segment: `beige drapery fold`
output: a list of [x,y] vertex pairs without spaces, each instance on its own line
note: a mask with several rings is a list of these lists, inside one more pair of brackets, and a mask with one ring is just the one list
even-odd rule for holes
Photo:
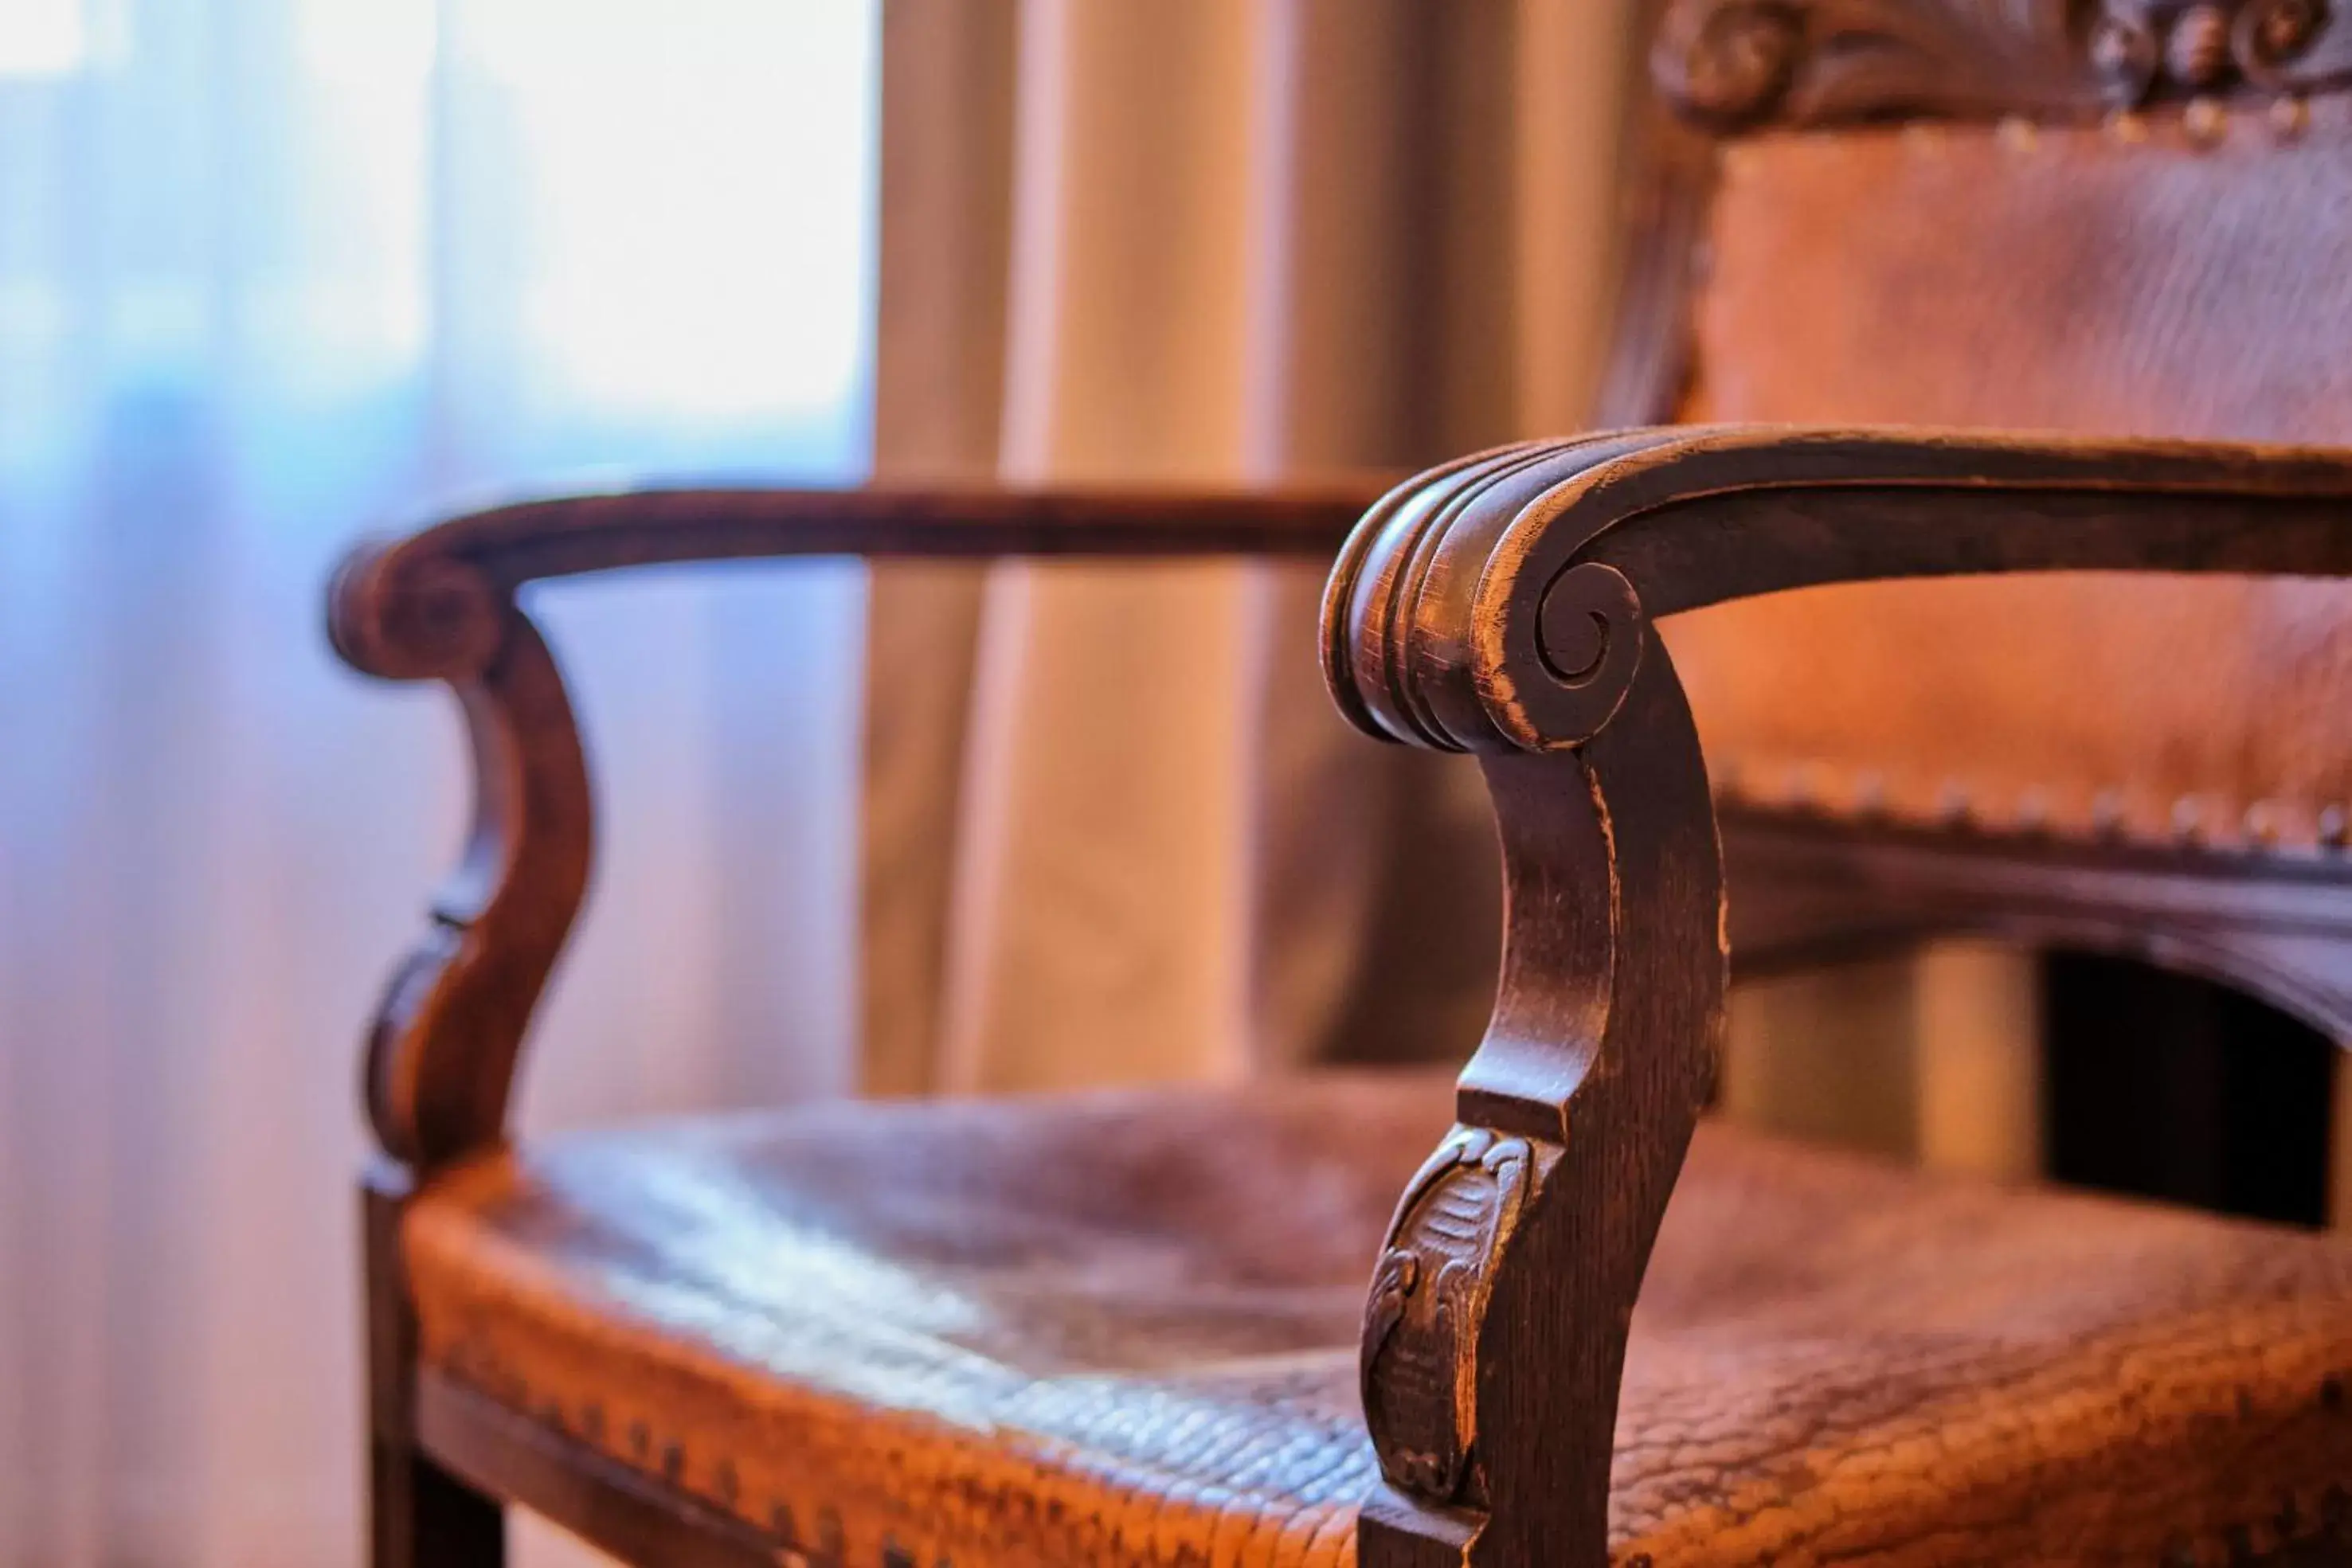
[[[885,10],[877,470],[893,476],[1259,484],[1339,466],[1412,466],[1467,448],[1582,423],[1600,338],[1625,30],[1612,0],[891,0]],[[1284,1060],[1459,1054],[1481,1026],[1493,975],[1494,852],[1475,772],[1345,735],[1314,673],[1314,569],[1210,565],[877,570],[870,614],[864,885],[866,1082],[877,1091],[1000,1089],[1223,1075]]]

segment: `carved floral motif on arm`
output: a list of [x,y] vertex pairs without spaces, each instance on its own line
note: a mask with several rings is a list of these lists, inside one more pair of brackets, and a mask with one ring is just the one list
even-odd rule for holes
[[1652,69],[1658,89],[1685,115],[1724,131],[1777,123],[1799,126],[1912,115],[1967,117],[2035,115],[2072,118],[2243,88],[2273,94],[2352,83],[2352,26],[2342,25],[2328,0],[1675,0],[1664,16],[1653,49]]
[[1361,1382],[1367,1421],[1384,1475],[1400,1490],[1431,1503],[1485,1503],[1475,1463],[1476,1342],[1494,1273],[1508,1246],[1537,1175],[1537,1155],[1529,1142],[1475,1128],[1457,1128],[1423,1167],[1404,1195],[1375,1270],[1362,1343]]

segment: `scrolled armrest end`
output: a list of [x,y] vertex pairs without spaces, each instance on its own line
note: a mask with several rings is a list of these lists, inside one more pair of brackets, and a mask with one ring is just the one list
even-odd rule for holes
[[348,664],[368,674],[392,680],[461,680],[479,674],[494,661],[504,641],[510,601],[478,567],[446,555],[419,552],[404,540],[365,541],[346,555],[332,576],[328,597],[328,633],[332,647]]
[[1602,465],[1676,439],[1671,432],[1643,432],[1522,444],[1483,453],[1422,475],[1384,497],[1360,521],[1333,570],[1324,600],[1324,662],[1328,685],[1343,715],[1375,737],[1440,749],[1492,753],[1568,750],[1582,746],[1608,725],[1632,687],[1645,641],[1643,606],[1633,584],[1612,565],[1574,559],[1589,530],[1550,528]]
[[329,587],[327,621],[331,645],[349,665],[382,679],[446,683],[464,715],[473,776],[473,821],[462,861],[439,896],[425,936],[395,970],[370,1030],[362,1080],[368,1118],[385,1154],[412,1167],[427,1171],[499,1141],[512,1081],[532,1011],[582,900],[592,851],[593,808],[582,745],[558,665],[508,586],[471,559],[409,540],[362,544],[342,560]]

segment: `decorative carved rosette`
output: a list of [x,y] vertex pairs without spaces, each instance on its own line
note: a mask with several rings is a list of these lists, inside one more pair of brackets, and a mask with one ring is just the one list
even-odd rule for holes
[[1361,1380],[1367,1420],[1383,1473],[1399,1490],[1430,1503],[1485,1505],[1485,1489],[1475,1466],[1476,1338],[1485,1316],[1491,1281],[1508,1246],[1537,1176],[1537,1154],[1528,1140],[1499,1137],[1485,1129],[1457,1128],[1423,1166],[1404,1194],[1376,1268],[1362,1340]]
[[2106,105],[2133,108],[2147,100],[2221,92],[2240,85],[2274,93],[2337,85],[2352,74],[2352,37],[2335,37],[2326,0],[2107,0],[2085,31],[2084,54]]

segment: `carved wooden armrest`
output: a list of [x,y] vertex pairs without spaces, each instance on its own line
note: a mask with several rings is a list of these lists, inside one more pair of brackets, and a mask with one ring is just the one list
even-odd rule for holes
[[1285,555],[1328,560],[1379,485],[1369,481],[1272,494],[1032,493],[882,488],[835,491],[657,489],[526,502],[457,516],[398,539],[362,546],[344,561],[330,590],[330,632],[336,650],[358,670],[394,680],[440,679],[457,694],[467,721],[475,773],[474,821],[460,866],[434,902],[432,929],[391,980],[372,1030],[364,1074],[367,1111],[384,1152],[413,1166],[429,1167],[499,1141],[524,1030],[583,894],[592,846],[592,799],[581,744],[559,669],[515,592],[533,580],[659,562],[826,554],[948,557]]
[[1506,952],[1491,1025],[1459,1080],[1456,1127],[1402,1197],[1374,1275],[1362,1342],[1363,1403],[1386,1484],[1366,1506],[1359,1545],[1366,1568],[1451,1562],[1605,1563],[1609,1472],[1627,1327],[1649,1251],[1715,1068],[1726,978],[1719,847],[1696,734],[1653,617],[1731,599],[1838,580],[2032,570],[2138,570],[2352,575],[2352,453],[2048,440],[1956,434],[1721,427],[1622,433],[1483,453],[1418,477],[1382,498],[1349,538],[1324,601],[1326,674],[1338,704],[1358,727],[1389,740],[1478,753],[1498,819],[1506,864]]

